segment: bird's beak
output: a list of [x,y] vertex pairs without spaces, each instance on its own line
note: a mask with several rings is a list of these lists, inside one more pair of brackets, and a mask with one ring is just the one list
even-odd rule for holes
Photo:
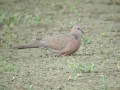
[[80,31],[84,34],[83,30],[80,29]]

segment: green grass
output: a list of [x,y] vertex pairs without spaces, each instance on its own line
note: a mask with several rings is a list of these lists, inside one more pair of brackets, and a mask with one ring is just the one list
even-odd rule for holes
[[74,61],[68,60],[68,63],[67,61],[69,69],[71,73],[69,77],[68,76],[68,80],[73,79],[73,80],[77,80],[77,79],[80,75],[81,77],[83,73],[93,73],[95,69],[95,64],[93,63],[88,62],[82,63],[78,63]]
[[8,72],[15,72],[18,68],[19,67],[15,64],[7,63],[11,61],[8,61],[14,58],[10,55],[8,55],[0,54],[0,71],[3,72],[3,71]]
[[36,25],[40,23],[41,22],[41,18],[40,15],[26,15],[22,21],[23,21],[23,23],[30,25]]
[[[13,13],[13,14],[9,16],[8,17],[4,11],[0,10],[0,24],[3,29],[1,30],[0,37],[1,41],[0,39],[0,46],[4,48],[7,48],[12,46],[13,42],[20,42],[16,39],[17,35],[14,33],[13,28],[16,26],[21,24],[30,25],[28,26],[32,25],[35,25],[40,24],[41,20],[41,19],[40,15],[33,15],[35,16],[31,15],[25,15],[25,17],[20,17],[22,16],[18,13]],[[48,20],[48,18],[45,19]]]
[[6,86],[0,84],[0,90],[6,90]]
[[2,10],[0,10],[0,23],[2,23],[6,16],[4,15],[6,15],[4,11]]
[[28,90],[33,90],[33,84],[30,84]]
[[86,54],[88,53],[86,53],[87,49],[91,43],[91,41],[89,37],[85,35],[82,37],[82,41],[84,48],[84,53]]
[[[120,63],[119,62],[117,64],[117,68],[120,69]],[[117,59],[117,61],[118,61],[120,61],[120,55]]]
[[12,14],[8,16],[7,13],[4,12],[6,11],[0,10],[0,23],[1,23],[3,27],[8,27],[9,29],[13,29],[14,26],[17,25],[24,23],[22,24],[34,25],[39,24],[41,20],[41,16],[39,14],[37,15],[28,15],[30,14],[21,15],[21,13],[17,13],[17,12]]
[[9,28],[13,28],[13,27],[21,22],[21,16],[20,18],[19,14],[16,13],[12,15],[5,20],[5,26],[6,24]]
[[3,33],[0,33],[1,34],[0,39],[1,37],[0,45],[1,47],[6,48],[10,47],[15,39],[16,37],[15,33],[10,30],[6,29],[1,32]]
[[7,72],[15,72],[17,69],[18,68],[16,64],[5,64],[4,66],[4,70]]
[[101,90],[109,90],[108,86],[109,88],[108,84],[109,85],[108,81],[108,77],[104,75],[101,77]]
[[70,4],[69,10],[70,12],[75,13],[78,11],[77,5],[73,4],[71,6]]
[[61,4],[52,3],[51,6],[53,10],[58,11],[64,8]]
[[79,63],[69,62],[70,68],[72,71],[72,72],[77,74],[80,73],[90,73],[94,71],[95,67],[94,63]]
[[20,15],[17,13],[11,14],[13,15],[8,16],[6,12],[2,10],[0,10],[0,23],[2,24],[3,28],[8,27],[10,29],[11,29],[16,25],[20,23],[21,19]]

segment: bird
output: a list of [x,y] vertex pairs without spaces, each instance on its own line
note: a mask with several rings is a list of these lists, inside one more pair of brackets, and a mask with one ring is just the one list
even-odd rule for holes
[[50,51],[57,54],[64,56],[72,55],[73,54],[80,48],[81,42],[81,37],[83,33],[84,33],[80,27],[81,26],[76,25],[71,28],[71,32],[68,34],[69,33],[65,34],[61,34],[50,36],[48,36],[40,40],[35,40],[32,44],[17,46],[13,48],[18,49],[34,48],[38,48],[43,47],[41,48],[46,48]]

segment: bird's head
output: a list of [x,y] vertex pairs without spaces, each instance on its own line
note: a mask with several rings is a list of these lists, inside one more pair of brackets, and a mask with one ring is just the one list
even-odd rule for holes
[[81,26],[73,26],[71,30],[71,34],[74,35],[78,36],[79,37],[84,33],[80,27]]

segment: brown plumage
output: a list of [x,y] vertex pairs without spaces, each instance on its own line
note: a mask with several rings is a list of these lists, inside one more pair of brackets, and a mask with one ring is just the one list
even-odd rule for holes
[[50,36],[46,37],[41,40],[37,40],[33,43],[29,45],[24,45],[15,47],[13,47],[18,49],[33,48],[38,48],[40,47],[49,48],[47,49],[55,53],[62,55],[70,55],[76,52],[79,48],[81,43],[80,39],[83,31],[81,29],[79,26],[73,26],[71,30],[71,33],[69,34],[62,34]]

